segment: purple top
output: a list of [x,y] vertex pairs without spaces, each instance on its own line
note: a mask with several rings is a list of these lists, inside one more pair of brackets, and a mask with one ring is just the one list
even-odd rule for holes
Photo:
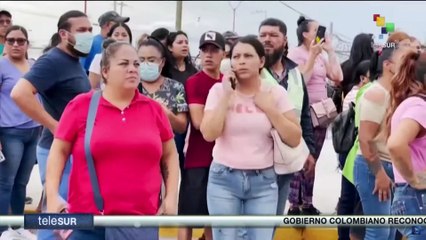
[[18,81],[23,75],[7,58],[2,58],[0,61],[0,127],[30,128],[37,127],[41,125],[34,121],[21,111],[19,108],[11,98],[10,95],[11,91]]

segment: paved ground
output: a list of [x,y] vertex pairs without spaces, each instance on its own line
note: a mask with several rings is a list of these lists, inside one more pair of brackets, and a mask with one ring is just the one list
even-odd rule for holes
[[[340,192],[340,182],[341,184],[340,175],[338,168],[337,158],[332,145],[330,130],[329,132],[322,152],[316,167],[316,176],[313,201],[315,206],[324,214],[334,214]],[[32,197],[34,200],[31,208],[35,208],[40,197],[41,187],[37,164],[34,169],[27,189],[28,195]],[[162,239],[166,240],[166,238]]]

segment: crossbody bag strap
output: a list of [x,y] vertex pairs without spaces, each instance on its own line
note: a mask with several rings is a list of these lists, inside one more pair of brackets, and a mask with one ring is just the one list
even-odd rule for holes
[[102,92],[100,91],[95,91],[91,98],[88,113],[86,125],[86,129],[84,139],[84,146],[85,154],[89,172],[90,179],[94,194],[95,202],[97,208],[102,215],[104,210],[104,203],[100,192],[98,180],[94,163],[90,148],[90,144],[96,115],[100,99]]

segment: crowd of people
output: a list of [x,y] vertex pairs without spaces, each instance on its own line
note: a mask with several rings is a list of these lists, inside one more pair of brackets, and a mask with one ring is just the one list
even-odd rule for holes
[[[342,186],[337,211],[338,215],[419,215],[425,213],[426,175],[426,113],[426,55],[417,39],[403,32],[392,33],[383,47],[376,49],[371,34],[361,33],[354,38],[349,59],[340,64],[330,36],[317,40],[318,21],[301,17],[297,21],[298,47],[288,48],[287,25],[281,19],[269,18],[261,22],[256,35],[240,36],[232,32],[207,31],[199,38],[199,62],[195,63],[190,56],[188,35],[182,31],[172,32],[162,27],[140,37],[135,45],[128,18],[110,10],[99,17],[100,34],[93,36],[91,23],[85,13],[75,10],[64,13],[58,20],[57,29],[43,55],[35,61],[28,59],[29,38],[25,27],[13,25],[11,12],[0,10],[0,146],[4,159],[0,163],[0,215],[22,215],[24,211],[27,185],[34,165],[38,164],[43,192],[39,211],[51,213],[88,213],[102,215],[316,215],[321,213],[312,203],[316,163],[321,153],[328,128],[335,118],[353,110],[356,135],[347,150],[339,152],[337,159],[342,170]],[[397,229],[385,227],[338,228],[339,239],[394,240],[404,235],[410,240],[426,238],[426,229],[422,226]],[[98,227],[93,230],[73,230],[68,239],[159,239],[159,228],[132,228]],[[301,168],[282,175],[276,172],[272,130],[276,130],[280,142],[292,149],[306,143],[309,153]],[[202,239],[226,240],[245,239],[273,239],[276,228],[230,228],[198,226],[205,229]],[[37,236],[23,228],[13,226],[0,229],[1,239],[57,239],[62,233],[54,230],[37,230]],[[178,240],[192,240],[192,227],[181,227],[178,233]],[[284,212],[287,199],[290,204],[288,212]]]

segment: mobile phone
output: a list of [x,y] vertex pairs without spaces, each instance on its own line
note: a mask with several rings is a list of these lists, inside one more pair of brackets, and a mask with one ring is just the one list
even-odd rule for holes
[[324,37],[325,38],[326,27],[325,27],[321,25],[318,28],[316,38],[315,37],[316,43],[318,43],[322,40],[320,39],[324,39],[324,43],[325,41]]
[[233,77],[231,77],[230,80],[232,89],[234,89],[235,91],[236,85],[236,79]]
[[0,150],[0,162],[2,162],[6,160],[2,152]]

